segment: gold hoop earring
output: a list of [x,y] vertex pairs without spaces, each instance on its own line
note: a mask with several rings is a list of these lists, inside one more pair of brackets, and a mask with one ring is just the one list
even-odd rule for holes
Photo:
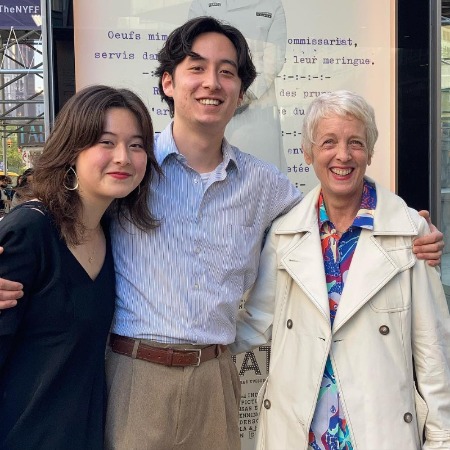
[[[63,187],[68,190],[71,191],[77,190],[79,186],[77,173],[76,172],[72,165],[66,172],[64,178],[63,183]],[[73,187],[70,187],[66,185],[66,178],[68,177],[72,177],[74,176],[75,178],[75,183]],[[72,179],[72,183],[73,185],[73,181]]]

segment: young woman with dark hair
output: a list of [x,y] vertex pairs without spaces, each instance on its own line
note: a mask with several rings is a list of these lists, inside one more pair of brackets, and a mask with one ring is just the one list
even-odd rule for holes
[[17,449],[103,449],[105,397],[104,357],[106,341],[114,310],[115,294],[115,274],[108,229],[108,218],[114,214],[121,221],[129,221],[145,232],[158,225],[147,206],[150,180],[159,170],[153,151],[153,131],[151,119],[143,102],[132,91],[104,86],[92,86],[81,91],[68,101],[57,118],[54,128],[35,167],[33,185],[35,199],[20,204],[0,222],[0,245],[5,246],[0,267],[1,276],[20,282],[26,291],[19,305],[0,314],[0,448]]

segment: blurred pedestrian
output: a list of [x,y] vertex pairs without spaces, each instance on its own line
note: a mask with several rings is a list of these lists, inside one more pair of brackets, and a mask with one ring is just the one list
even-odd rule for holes
[[19,204],[31,199],[34,198],[33,185],[33,175],[34,169],[30,168],[25,171],[20,177],[20,180],[18,180],[18,184],[15,189],[12,197],[11,204],[10,208],[12,209]]

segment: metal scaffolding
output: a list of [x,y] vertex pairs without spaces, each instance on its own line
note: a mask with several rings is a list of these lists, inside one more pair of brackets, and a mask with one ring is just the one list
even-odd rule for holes
[[0,30],[0,130],[3,155],[3,167],[0,171],[6,173],[8,169],[7,152],[8,145],[14,144],[22,152],[29,152],[42,148],[45,138],[45,129],[44,112],[45,104],[44,56],[41,30],[11,30]]

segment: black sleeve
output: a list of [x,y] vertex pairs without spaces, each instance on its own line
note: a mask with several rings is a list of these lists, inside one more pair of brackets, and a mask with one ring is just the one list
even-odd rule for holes
[[50,224],[46,216],[39,210],[30,208],[21,208],[11,212],[0,221],[0,246],[4,246],[4,252],[0,256],[0,277],[22,283],[24,287],[24,296],[18,302],[17,306],[6,310],[2,310],[0,316],[0,372],[10,349],[21,321],[34,292],[40,288],[36,284],[45,268],[44,260],[45,252],[45,242],[48,238]]

